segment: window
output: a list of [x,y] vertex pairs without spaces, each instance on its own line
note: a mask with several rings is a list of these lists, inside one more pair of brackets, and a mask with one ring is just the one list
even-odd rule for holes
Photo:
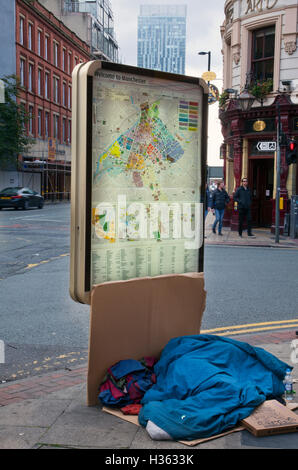
[[53,77],[53,100],[57,103],[59,103],[59,78],[55,77]]
[[67,106],[67,101],[66,84],[67,83],[63,82],[63,106],[67,107],[65,106]]
[[72,54],[70,51],[68,54],[68,73],[70,74],[72,71],[72,62],[71,64],[72,60]]
[[54,41],[53,44],[53,62],[56,67],[58,66],[59,54],[59,47],[58,43]]
[[59,138],[59,116],[55,114],[53,116],[53,137],[57,139]]
[[49,72],[45,72],[45,89],[44,94],[45,92],[45,98],[49,99],[50,97],[49,93],[50,87],[50,77]]
[[20,83],[22,87],[25,87],[25,60],[21,58],[20,59]]
[[29,67],[28,80],[28,91],[33,92],[33,79],[34,81],[33,75],[34,71],[34,67],[32,63],[29,63]]
[[38,94],[41,95],[42,95],[42,71],[39,67],[38,72]]
[[33,25],[30,23],[28,23],[28,49],[32,50],[33,48]]
[[29,129],[28,129],[30,134],[33,135],[34,129],[34,107],[30,105],[29,106]]
[[71,97],[72,89],[70,85],[68,87],[68,108],[72,109],[71,108]]
[[41,136],[42,134],[42,109],[39,109],[38,112],[38,136]]
[[71,120],[68,120],[68,144],[72,143],[71,142]]
[[49,60],[49,36],[46,35],[45,37],[45,41],[44,56],[46,60]]
[[21,45],[24,45],[24,18],[22,17],[20,17],[19,30],[19,41]]
[[252,37],[252,66],[253,78],[256,80],[262,80],[273,79],[274,63],[274,54],[275,32],[275,26],[256,30],[254,31]]
[[37,41],[38,55],[41,56],[42,56],[42,31],[38,30],[37,37]]
[[66,71],[66,65],[67,59],[66,50],[67,49],[63,48],[62,59],[62,67],[63,71]]
[[66,118],[63,118],[62,123],[62,140],[64,144],[66,141]]
[[45,137],[49,137],[50,121],[50,117],[49,112],[46,111],[45,114]]

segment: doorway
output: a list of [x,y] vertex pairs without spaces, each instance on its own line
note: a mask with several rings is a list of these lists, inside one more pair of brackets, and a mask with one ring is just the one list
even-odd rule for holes
[[253,199],[252,202],[252,224],[256,227],[270,227],[272,222],[272,203],[273,197],[274,175],[274,158],[270,156],[271,157],[254,158],[250,158],[249,173],[249,182],[252,192]]

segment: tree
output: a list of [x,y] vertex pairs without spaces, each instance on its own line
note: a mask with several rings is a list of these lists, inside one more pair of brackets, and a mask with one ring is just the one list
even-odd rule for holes
[[5,88],[5,102],[0,104],[0,169],[7,169],[16,168],[18,154],[23,153],[35,141],[31,137],[27,136],[26,129],[26,123],[30,119],[30,115],[25,110],[24,106],[17,103],[17,97],[19,96],[20,80],[14,75],[10,75],[2,78]]

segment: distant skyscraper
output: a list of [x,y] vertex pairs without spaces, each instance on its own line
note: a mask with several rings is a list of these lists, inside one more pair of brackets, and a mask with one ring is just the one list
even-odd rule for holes
[[174,73],[185,74],[185,68],[186,30],[186,5],[142,5],[140,8],[140,14],[138,18],[138,66],[140,67],[164,71]]

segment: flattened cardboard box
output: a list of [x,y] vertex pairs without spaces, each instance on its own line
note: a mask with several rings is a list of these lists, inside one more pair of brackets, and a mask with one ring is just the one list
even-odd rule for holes
[[145,356],[153,356],[158,358],[162,350],[170,339],[178,336],[199,334],[206,300],[206,292],[204,288],[204,273],[188,273],[179,275],[165,275],[152,278],[141,278],[124,281],[109,282],[94,286],[91,295],[91,311],[87,387],[87,404],[91,406],[97,404],[98,389],[108,367],[122,359],[139,359]]
[[276,400],[267,400],[255,409],[253,413],[248,417],[242,420],[241,423],[246,429],[256,436],[263,436],[270,435],[293,432],[298,432],[298,415],[289,409],[289,407],[283,405]]
[[[232,433],[241,431],[245,430],[252,430],[247,428],[247,423],[245,427],[243,421],[248,422],[252,415],[239,423],[237,427],[231,428],[226,431],[222,433],[205,438],[201,438],[189,441],[179,440],[178,442],[188,446],[195,446],[205,442],[225,436]],[[129,422],[138,426],[140,426],[137,415],[124,415],[120,409],[115,409],[104,406],[101,410],[105,412],[113,415],[119,418]],[[283,415],[286,414],[287,416],[289,411],[290,416],[294,415],[297,419],[298,416],[290,410],[298,409],[298,403],[288,403],[286,407],[282,405],[275,400],[272,400],[268,402],[274,402],[280,405],[283,409],[282,408]],[[257,408],[263,407],[264,403]],[[290,431],[283,431],[286,432],[292,432]],[[259,433],[258,436],[262,436]]]

